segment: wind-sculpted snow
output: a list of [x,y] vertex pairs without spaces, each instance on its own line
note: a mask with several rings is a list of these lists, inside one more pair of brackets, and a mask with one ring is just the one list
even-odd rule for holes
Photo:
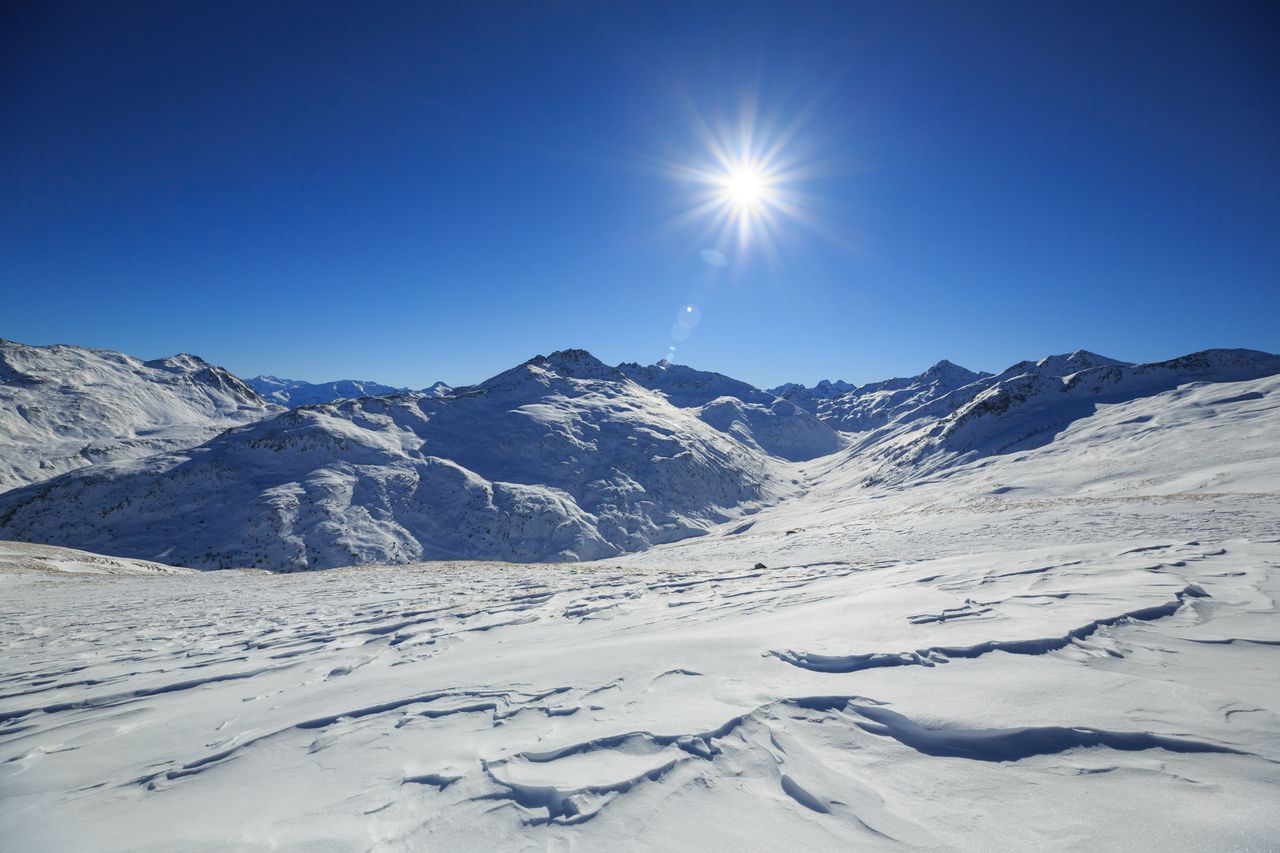
[[[752,445],[733,440],[700,420],[697,411],[679,409],[578,350],[537,359],[447,398],[367,398],[296,410],[232,431],[192,451],[99,468],[7,494],[0,502],[0,530],[13,537],[202,568],[258,566],[289,570],[441,558],[494,558],[519,561],[599,558],[693,535],[774,493],[774,461]],[[803,431],[824,428],[798,421],[799,432],[764,438],[794,452],[813,437]]]
[[264,417],[276,410],[233,374],[188,354],[145,362],[120,353],[69,346],[29,346],[0,339],[0,491],[35,482],[96,463],[134,458],[197,445],[228,428]]
[[[936,646],[896,653],[877,652],[847,655],[828,655],[791,651],[771,651],[773,655],[786,662],[815,672],[848,673],[871,668],[908,665],[935,666],[959,658],[975,658],[995,652],[1015,654],[1038,655],[1075,645],[1086,648],[1082,643],[1101,628],[1127,620],[1147,621],[1175,614],[1188,596],[1199,597],[1206,595],[1201,588],[1191,585],[1180,591],[1169,601],[1113,616],[1095,619],[1060,636],[1026,639],[993,639],[970,645],[950,646]],[[963,607],[944,610],[941,614],[910,617],[911,624],[939,623],[968,616],[985,616],[995,609],[989,604],[978,604],[967,601]],[[1071,593],[1039,593],[1027,596],[1031,598],[1067,596]]]
[[[963,849],[1146,846],[1158,825],[1166,848],[1266,847],[1280,827],[1276,814],[1280,690],[1273,676],[1280,541],[1126,541],[913,560],[756,566],[739,536],[738,559],[715,570],[605,564],[532,566],[462,563],[347,569],[302,576],[246,572],[79,576],[13,563],[0,567],[0,641],[7,650],[0,680],[0,831],[6,850],[410,847],[415,849],[708,848],[958,847]],[[779,661],[770,648],[947,649],[976,647],[985,641],[1010,645],[939,665],[812,671]],[[916,538],[915,549],[946,549],[950,533],[941,528]],[[1016,646],[1056,635],[1073,638],[1028,655]]]

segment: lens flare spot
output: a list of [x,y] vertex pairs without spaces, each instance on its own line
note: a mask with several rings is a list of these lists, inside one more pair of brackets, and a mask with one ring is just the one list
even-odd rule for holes
[[686,305],[677,312],[675,320],[676,325],[689,329],[697,326],[701,318],[701,312],[695,305]]

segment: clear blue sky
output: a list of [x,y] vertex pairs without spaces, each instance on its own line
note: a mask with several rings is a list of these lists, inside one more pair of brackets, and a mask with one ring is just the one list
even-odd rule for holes
[[[1280,350],[1280,10],[1272,3],[791,2],[776,3],[9,3],[0,14],[0,336],[32,343],[72,342],[153,357],[189,350],[244,375],[267,373],[314,380],[352,376],[414,386],[477,381],[539,352],[583,346],[607,361],[657,361],[677,342],[676,360],[766,385],[827,377],[863,381],[917,372],[940,358],[992,371],[1019,359],[1084,347],[1129,360],[1161,358],[1215,345]],[[811,221],[771,220],[776,248],[719,244],[709,224],[685,216],[698,194],[673,166],[703,167],[708,153],[695,126],[726,127],[754,95],[761,133],[796,127],[781,155],[799,165],[790,191],[816,211]],[[673,341],[672,320],[691,303],[702,319],[685,340]],[[725,267],[703,260],[706,248],[723,249]]]

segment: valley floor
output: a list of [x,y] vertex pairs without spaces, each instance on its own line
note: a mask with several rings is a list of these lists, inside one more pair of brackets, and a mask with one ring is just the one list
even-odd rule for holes
[[1045,497],[1019,502],[1000,498],[905,503],[890,496],[882,516],[857,506],[837,524],[795,528],[797,513],[607,564],[521,566],[467,563],[358,568],[285,576],[254,572],[187,573],[38,546],[0,545],[0,835],[7,850],[335,849],[830,849],[834,847],[1012,849],[1273,849],[1280,830],[1279,544],[1275,495],[1169,495],[1105,501]]

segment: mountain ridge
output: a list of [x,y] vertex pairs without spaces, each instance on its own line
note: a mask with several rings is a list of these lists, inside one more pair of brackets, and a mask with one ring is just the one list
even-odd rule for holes
[[341,399],[402,394],[421,394],[427,396],[442,396],[451,392],[453,387],[439,381],[423,389],[391,386],[369,380],[343,379],[315,383],[263,374],[244,381],[266,400],[290,407],[321,404]]
[[234,374],[187,353],[146,361],[111,351],[63,344],[38,347],[0,339],[0,489],[22,485],[99,462],[137,457],[199,444],[227,428],[263,417],[274,408]]

